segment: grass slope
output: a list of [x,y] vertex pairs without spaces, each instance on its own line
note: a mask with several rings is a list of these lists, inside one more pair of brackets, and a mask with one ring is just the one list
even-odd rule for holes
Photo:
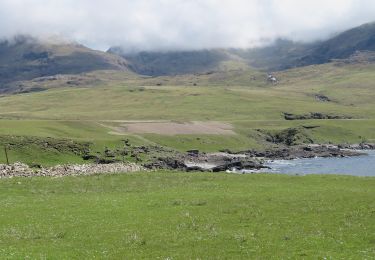
[[[291,70],[277,74],[281,84],[275,85],[267,84],[264,78],[251,81],[253,71],[240,71],[235,74],[225,75],[223,80],[208,75],[197,76],[203,81],[197,87],[190,85],[190,76],[168,78],[167,86],[155,86],[162,78],[148,78],[135,80],[129,83],[140,87],[129,86],[126,81],[108,86],[89,88],[69,88],[55,89],[38,93],[14,95],[0,98],[0,117],[7,118],[75,120],[140,120],[144,119],[193,120],[269,120],[282,118],[282,112],[300,113],[319,112],[350,115],[357,118],[370,119],[375,118],[374,71],[375,65],[355,65],[341,66],[334,63],[318,66],[313,66]],[[328,95],[332,102],[320,102],[314,97],[318,94]],[[141,86],[153,84],[154,86],[145,87]]]
[[8,259],[33,258],[54,258],[67,259],[100,258],[121,259],[125,258],[198,259],[237,259],[284,258],[369,259],[374,257],[374,213],[375,179],[329,176],[311,176],[301,177],[270,175],[251,175],[243,176],[220,174],[193,174],[156,172],[122,175],[54,179],[44,178],[0,180],[0,202],[2,206],[0,213],[0,258]]
[[[80,142],[89,142],[93,154],[104,151],[105,147],[112,149],[123,148],[123,139],[129,139],[132,145],[157,144],[183,151],[194,149],[200,149],[201,151],[212,152],[223,149],[244,150],[252,148],[261,149],[267,145],[257,129],[280,131],[289,128],[303,126],[321,126],[317,128],[308,130],[311,138],[318,143],[326,143],[330,142],[339,143],[358,143],[362,141],[375,142],[375,120],[315,120],[293,121],[277,120],[249,121],[233,121],[237,135],[232,136],[210,135],[186,135],[168,136],[148,134],[138,135],[109,135],[110,129],[102,126],[97,121],[69,121],[25,120],[0,120],[1,125],[0,132],[0,152],[0,163],[5,163],[4,145],[14,142],[9,136],[16,140],[24,136],[35,136],[41,139],[49,137],[57,139],[70,139]],[[10,162],[22,161],[31,164],[53,165],[60,163],[78,163],[83,161],[80,156],[70,153],[60,153],[55,150],[49,150],[41,146],[26,145],[21,149],[13,149],[9,151]],[[106,125],[110,122],[101,122]],[[111,124],[118,125],[117,121]],[[1,138],[3,136],[8,138]]]
[[[0,97],[0,135],[52,137],[57,138],[69,138],[79,141],[91,142],[94,150],[102,150],[106,147],[118,147],[124,138],[131,139],[133,144],[154,143],[182,150],[197,149],[204,151],[216,151],[227,148],[234,150],[242,150],[252,148],[262,149],[265,145],[264,138],[259,134],[258,129],[278,131],[292,127],[311,126],[319,126],[308,131],[311,139],[320,143],[355,143],[375,140],[375,84],[374,64],[356,64],[344,65],[338,62],[316,66],[312,66],[275,73],[280,82],[276,85],[267,83],[264,74],[250,70],[236,70],[210,74],[150,78],[112,72],[98,72],[101,78],[105,78],[103,86],[88,86],[84,87],[56,88],[41,92]],[[172,120],[180,122],[189,121],[221,121],[231,123],[235,128],[237,135],[233,136],[205,135],[191,135],[169,136],[147,134],[117,136],[108,133],[113,130],[102,125],[117,127],[122,123],[115,120]],[[302,114],[313,112],[351,116],[356,120],[319,120],[287,121],[283,119],[283,112]],[[34,161],[21,151],[15,153],[12,157],[28,161]],[[332,102],[320,102],[315,95],[326,95]],[[0,153],[0,162],[4,162],[4,156]],[[42,163],[49,164],[48,160],[41,159]],[[81,158],[69,158],[74,162]],[[49,158],[47,153],[43,158]]]
[[[129,139],[133,145],[140,145],[145,143],[144,139],[137,136],[116,136],[108,134],[108,129],[101,126],[96,122],[88,121],[84,122],[76,121],[57,121],[35,120],[1,120],[0,133],[0,163],[6,163],[4,151],[4,146],[15,142],[25,136],[34,136],[41,140],[46,140],[50,137],[62,141],[66,141],[63,139],[68,139],[73,140],[79,143],[91,143],[90,148],[94,151],[103,152],[105,147],[112,148],[123,146],[122,139]],[[74,154],[70,152],[66,153],[62,153],[53,149],[47,149],[43,146],[30,144],[26,144],[21,148],[16,148],[8,150],[9,158],[11,163],[21,161],[30,164],[41,164],[46,166],[55,165],[61,163],[83,163],[81,156]]]

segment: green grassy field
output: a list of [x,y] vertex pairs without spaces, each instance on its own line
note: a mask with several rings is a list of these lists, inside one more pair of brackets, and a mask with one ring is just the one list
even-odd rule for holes
[[[288,112],[301,114],[311,112],[320,112],[351,116],[363,119],[375,119],[374,69],[375,65],[339,66],[332,64],[306,67],[277,73],[280,83],[276,85],[267,83],[264,75],[257,75],[257,80],[252,83],[253,71],[238,71],[233,75],[227,72],[210,75],[211,80],[206,80],[207,75],[194,76],[203,81],[199,86],[192,86],[190,76],[168,77],[169,81],[162,86],[155,85],[164,78],[140,78],[136,81],[124,79],[117,79],[100,87],[61,88],[35,93],[7,96],[0,98],[0,117],[4,118],[70,120],[156,120],[164,119],[171,120],[218,120],[222,121],[251,120],[276,120],[282,118],[282,112]],[[320,102],[315,99],[315,94],[323,94],[328,96],[333,102]]]
[[[334,63],[295,69],[275,74],[280,81],[276,86],[266,82],[264,73],[244,69],[224,71],[211,74],[168,77],[139,77],[113,72],[97,72],[96,76],[103,78],[103,86],[68,87],[54,88],[41,92],[0,97],[0,136],[31,136],[73,139],[82,142],[91,142],[93,151],[101,151],[106,147],[116,147],[122,144],[123,139],[130,139],[134,145],[157,144],[180,150],[198,149],[209,152],[223,149],[242,150],[252,148],[261,149],[268,145],[257,130],[280,131],[291,127],[318,126],[308,132],[309,137],[317,143],[358,143],[364,141],[375,142],[375,91],[373,82],[375,81],[374,65],[338,65]],[[113,135],[109,126],[115,127],[122,124],[115,120],[172,120],[180,122],[193,121],[219,121],[233,124],[236,135],[232,136],[210,135],[181,135],[173,136],[150,134],[135,134]],[[22,150],[11,150],[12,161],[17,160],[47,164],[74,162],[81,162],[80,158],[73,155],[62,155],[46,152],[40,147],[26,147]],[[319,112],[334,115],[352,116],[355,120],[319,120],[287,121],[283,119],[283,112],[298,114],[306,114],[310,112]],[[316,95],[327,95],[332,102],[322,102],[316,99]],[[0,162],[4,162],[3,146],[8,145],[5,140],[0,146]],[[33,158],[36,153],[40,158]]]
[[[375,257],[374,209],[375,179],[337,176],[323,176],[241,175],[153,172],[108,176],[14,179],[0,180],[0,259],[45,259],[120,258],[185,259],[268,259],[272,258],[343,259],[371,259]],[[345,65],[325,64],[275,73],[280,82],[276,85],[267,83],[265,73],[245,69],[224,71],[211,74],[168,77],[142,77],[114,72],[96,72],[95,76],[104,80],[102,85],[75,87],[60,87],[56,81],[49,91],[0,97],[0,163],[5,163],[4,147],[11,147],[8,152],[11,163],[19,161],[34,165],[41,164],[47,166],[64,163],[83,163],[83,157],[68,148],[73,144],[79,148],[89,145],[92,154],[103,153],[105,148],[116,149],[124,146],[123,139],[128,139],[132,145],[160,145],[182,151],[193,149],[210,152],[226,149],[236,150],[263,149],[271,145],[264,136],[290,128],[300,128],[306,136],[317,143],[344,143],[375,142],[375,65]],[[125,120],[216,121],[232,124],[235,135],[202,135],[113,134],[113,129],[122,125]],[[353,120],[315,120],[285,121],[282,112],[298,114],[318,112],[334,115],[352,116]],[[326,95],[331,102],[318,101],[315,95]]]
[[332,176],[307,176],[303,177],[275,175],[191,174],[167,172],[154,172],[107,176],[21,179],[0,180],[0,255],[0,259],[89,259],[98,258],[125,259],[268,259],[272,258],[341,259],[371,259],[375,257],[375,231],[374,213],[375,179]]
[[[33,120],[0,120],[0,163],[5,163],[4,146],[24,136],[36,136],[42,140],[49,137],[59,140],[71,139],[80,142],[88,142],[93,153],[104,151],[105,147],[114,149],[123,147],[123,139],[129,139],[132,145],[156,144],[182,151],[193,149],[209,152],[213,152],[225,149],[237,151],[249,149],[263,149],[271,144],[265,142],[264,137],[260,136],[256,129],[277,131],[300,126],[320,126],[307,131],[311,138],[318,143],[359,143],[363,141],[375,142],[375,120],[314,120],[292,121],[279,120],[243,121],[230,121],[235,127],[236,135],[225,136],[219,135],[187,135],[167,136],[152,134],[144,134],[140,135],[132,134],[116,135],[110,134],[110,130],[95,121],[77,121]],[[63,163],[83,163],[82,157],[71,153],[62,153],[53,149],[46,149],[43,145],[27,144],[21,148],[15,148],[8,151],[10,162],[21,161],[30,164],[41,164],[47,166]],[[114,125],[119,124],[113,121]]]

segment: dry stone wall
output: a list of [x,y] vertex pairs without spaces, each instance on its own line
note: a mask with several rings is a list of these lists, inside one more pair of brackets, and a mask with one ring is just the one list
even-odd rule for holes
[[130,163],[128,164],[123,163],[105,164],[95,164],[73,165],[60,165],[49,168],[33,169],[28,166],[28,165],[20,163],[15,163],[11,165],[0,164],[0,178],[27,177],[47,176],[52,177],[77,176],[85,176],[99,174],[115,174],[122,173],[135,172],[145,170],[142,166],[135,164]]

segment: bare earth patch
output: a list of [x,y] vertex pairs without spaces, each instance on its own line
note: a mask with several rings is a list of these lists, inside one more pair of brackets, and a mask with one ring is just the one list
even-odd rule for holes
[[197,134],[220,135],[233,135],[237,134],[233,130],[233,126],[227,123],[217,122],[186,122],[182,123],[172,122],[130,122],[121,125],[121,127],[117,127],[116,130],[117,134],[125,133],[144,134],[152,134],[167,135],[171,136],[176,135],[193,135]]

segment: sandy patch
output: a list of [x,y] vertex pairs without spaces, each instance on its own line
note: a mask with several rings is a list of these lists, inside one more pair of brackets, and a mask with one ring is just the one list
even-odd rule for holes
[[116,128],[116,133],[123,133],[146,134],[152,134],[167,135],[171,136],[176,135],[192,135],[197,134],[220,135],[233,135],[237,134],[233,130],[233,126],[229,124],[220,122],[188,122],[184,123],[170,122],[136,122],[132,123],[126,123]]

